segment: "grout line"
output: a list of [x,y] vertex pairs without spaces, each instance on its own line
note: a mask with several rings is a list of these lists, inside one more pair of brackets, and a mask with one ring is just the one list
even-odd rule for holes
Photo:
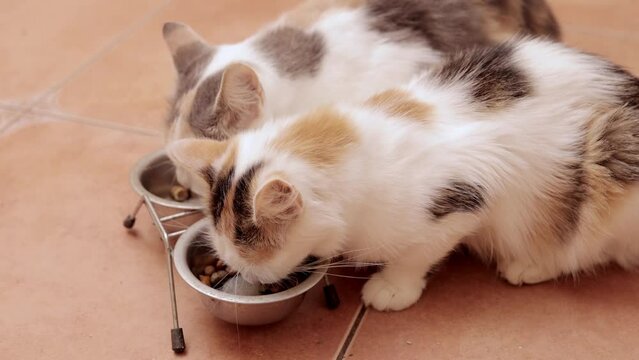
[[161,137],[161,132],[137,127],[125,125],[103,120],[82,116],[51,110],[33,108],[31,109],[25,109],[14,116],[0,129],[0,134],[14,125],[23,117],[27,115],[41,115],[53,117],[59,120],[97,127],[145,136],[152,137]]
[[170,0],[164,0],[163,3],[148,12],[140,19],[135,21],[124,30],[118,34],[110,41],[99,50],[82,63],[68,75],[45,91],[44,93],[40,94],[32,104],[32,107],[38,104],[41,100],[57,91],[80,74],[98,60],[104,55],[109,52],[125,39],[152,19],[172,1]]
[[335,360],[342,360],[346,357],[347,353],[350,348],[352,343],[356,336],[362,324],[368,309],[364,304],[360,304],[359,310],[358,311],[350,326],[346,336],[338,352],[335,357]]
[[[135,21],[115,36],[94,54],[90,56],[69,74],[43,92],[33,98],[29,104],[24,106],[20,112],[6,124],[0,128],[0,135],[21,120],[22,117],[31,113],[33,109],[42,103],[45,99],[59,90],[70,81],[78,76],[97,61],[103,56],[114,48],[133,33],[147,23],[171,3],[172,0],[164,0],[162,3],[148,12],[141,18]],[[113,125],[109,128],[122,130],[121,126],[117,125]],[[100,126],[94,119],[93,124]],[[100,124],[104,127],[110,127],[105,124]]]
[[26,106],[18,105],[15,104],[2,102],[0,100],[0,109],[15,112],[20,112],[26,110],[27,108]]
[[124,125],[108,121],[68,113],[64,113],[53,110],[41,110],[36,108],[31,110],[31,113],[35,114],[51,116],[63,121],[67,121],[86,125],[98,127],[130,133],[152,137],[160,137],[161,133],[158,131],[151,130],[133,126]]
[[[168,6],[172,0],[164,0],[163,3],[145,14],[141,19],[135,21],[124,30],[118,34],[110,41],[95,53],[82,63],[73,71],[68,75],[42,93],[38,95],[27,105],[20,107],[19,111],[16,116],[12,117],[4,126],[0,127],[0,135],[4,133],[8,129],[20,121],[24,116],[29,114],[48,97],[59,90],[70,81],[79,75],[86,69],[115,47],[122,41],[153,18],[162,10]],[[139,134],[150,136],[157,136],[146,131],[138,129],[107,122],[73,115],[65,116],[67,120],[75,121],[116,130],[130,130]],[[48,114],[52,116],[61,116],[54,114]]]
[[6,124],[0,127],[0,135],[1,135],[11,127],[15,124],[19,122],[22,118],[30,112],[28,108],[24,108],[14,113],[15,114],[11,117],[10,117]]

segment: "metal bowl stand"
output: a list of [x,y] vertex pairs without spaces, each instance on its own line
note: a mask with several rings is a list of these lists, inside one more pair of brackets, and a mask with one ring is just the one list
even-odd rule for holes
[[171,330],[171,336],[172,350],[176,353],[180,353],[184,352],[186,348],[183,331],[179,324],[174,281],[173,256],[173,248],[170,240],[178,237],[184,233],[187,229],[183,229],[172,232],[168,232],[164,225],[165,223],[199,213],[199,210],[185,210],[169,215],[160,218],[153,203],[148,196],[143,195],[136,205],[132,213],[126,217],[123,222],[123,226],[128,229],[132,229],[135,223],[137,214],[144,204],[147,209],[151,219],[159,233],[165,249],[169,288],[172,314],[173,327]]
[[[143,204],[147,209],[152,221],[159,233],[165,249],[170,298],[172,314],[173,327],[171,330],[171,336],[172,350],[176,353],[183,353],[186,348],[183,330],[179,325],[177,306],[174,281],[173,254],[173,247],[170,240],[180,236],[188,229],[183,229],[171,232],[167,231],[164,224],[173,221],[195,214],[201,213],[201,211],[196,209],[183,210],[173,214],[162,217],[159,216],[152,200],[144,194],[137,203],[132,213],[128,215],[123,222],[123,226],[128,229],[132,229],[135,224],[136,217]],[[336,309],[340,304],[340,300],[334,285],[329,282],[328,274],[324,276],[325,284],[323,290],[327,307],[330,309]]]

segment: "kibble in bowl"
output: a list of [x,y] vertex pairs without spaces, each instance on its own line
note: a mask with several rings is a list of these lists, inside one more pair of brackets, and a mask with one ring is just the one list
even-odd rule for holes
[[149,154],[138,161],[131,171],[130,176],[130,181],[133,188],[136,192],[142,196],[147,196],[153,203],[167,208],[187,210],[199,210],[203,208],[201,200],[199,197],[180,185],[177,180],[175,167],[163,149]]
[[291,275],[287,281],[277,285],[254,285],[246,283],[215,258],[203,239],[209,220],[203,219],[190,227],[178,240],[174,250],[174,259],[176,270],[187,284],[200,293],[205,304],[213,313],[217,317],[228,322],[241,325],[262,325],[276,322],[281,320],[297,309],[303,300],[306,292],[316,285],[323,277],[325,270],[318,270],[311,273],[296,273]]
[[[223,261],[219,259],[204,246],[197,246],[206,241],[198,236],[195,241],[196,245],[192,248],[193,254],[189,257],[193,260],[190,265],[191,271],[203,284],[230,294],[253,296],[275,294],[296,286],[305,280],[311,274],[307,272],[297,272],[290,275],[286,278],[276,283],[268,284],[252,284],[247,282],[239,275],[230,269]],[[314,261],[317,259],[309,259],[308,261]]]

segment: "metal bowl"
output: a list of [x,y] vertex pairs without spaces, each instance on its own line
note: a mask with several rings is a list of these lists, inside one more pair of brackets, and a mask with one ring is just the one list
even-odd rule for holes
[[194,258],[203,247],[197,244],[197,238],[205,232],[207,219],[203,219],[191,226],[178,240],[173,255],[176,269],[184,281],[202,295],[203,302],[212,312],[215,316],[230,323],[242,325],[263,325],[280,321],[297,309],[302,302],[307,291],[316,285],[324,277],[325,270],[317,270],[296,286],[275,294],[252,296],[230,294],[203,284],[191,271],[190,266]]
[[170,195],[170,190],[172,186],[178,184],[176,178],[174,165],[163,150],[159,150],[142,158],[133,168],[130,173],[130,183],[134,190],[141,196],[146,196],[155,204],[168,208],[186,210],[203,210],[203,205],[200,197],[194,194],[187,200],[183,202],[179,202],[172,199]]

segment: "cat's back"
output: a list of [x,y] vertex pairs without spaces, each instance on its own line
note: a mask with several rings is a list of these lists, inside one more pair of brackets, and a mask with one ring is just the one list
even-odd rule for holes
[[443,0],[307,0],[281,17],[277,24],[301,28],[310,28],[316,23],[341,11],[355,10],[360,11],[370,30],[390,35],[396,41],[426,41],[433,49],[443,52],[449,52],[459,49],[506,39],[518,34],[527,34],[559,40],[561,34],[560,28],[551,9],[545,0]]
[[570,111],[581,107],[593,109],[604,107],[626,106],[637,107],[639,96],[639,80],[622,68],[600,57],[571,48],[562,44],[537,38],[518,38],[495,46],[481,47],[451,55],[442,65],[427,71],[412,82],[410,89],[423,101],[443,104],[480,118],[487,117],[494,118],[512,111],[521,117],[537,111],[551,115],[554,111]]

